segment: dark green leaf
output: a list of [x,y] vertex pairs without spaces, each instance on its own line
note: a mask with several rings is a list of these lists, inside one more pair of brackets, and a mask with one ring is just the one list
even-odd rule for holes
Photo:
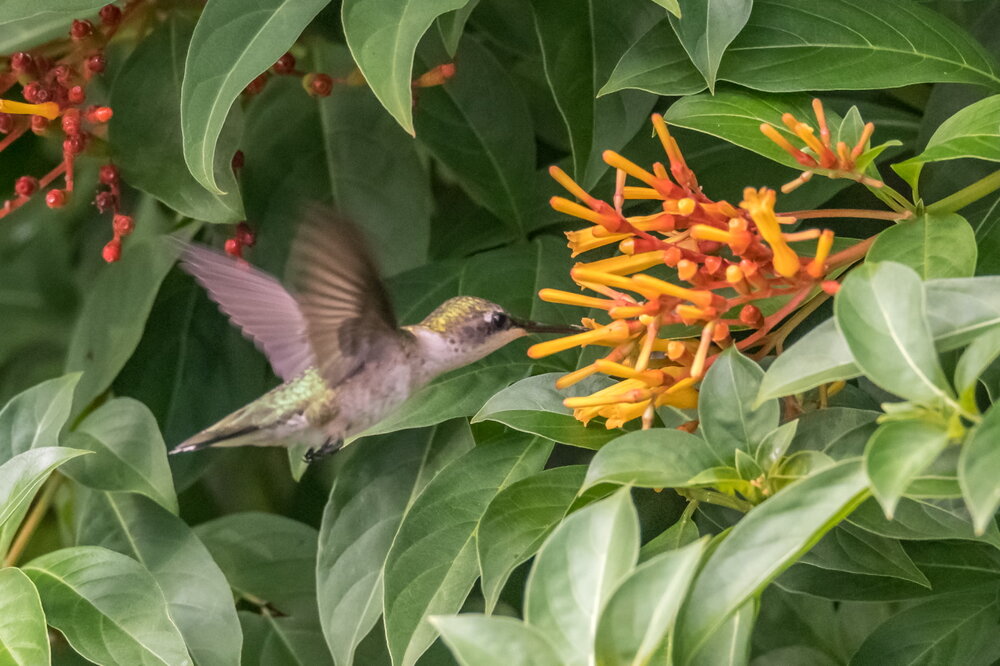
[[800,562],[819,568],[876,576],[887,576],[906,580],[930,588],[927,578],[914,564],[898,541],[879,536],[845,522],[832,530],[801,558]]
[[79,16],[91,14],[107,3],[93,0],[8,0],[0,9],[0,24],[4,24],[43,15],[56,14],[63,22],[68,24],[70,20]]
[[602,482],[637,485],[641,487],[683,487],[693,478],[717,464],[718,457],[703,439],[680,430],[655,428],[626,434],[604,446],[594,457],[589,466],[585,486],[589,487]]
[[700,92],[706,88],[705,79],[694,65],[674,31],[668,18],[664,18],[631,44],[619,61],[598,94],[602,96],[629,89],[644,91],[660,95],[688,95]]
[[707,541],[700,541],[681,548],[659,554],[640,565],[622,581],[601,612],[595,640],[595,657],[600,664],[629,666],[647,664],[673,625],[693,578]]
[[993,524],[982,537],[977,537],[974,531],[972,521],[962,507],[952,507],[946,502],[902,498],[896,508],[893,520],[887,520],[876,500],[872,499],[861,505],[849,518],[849,522],[874,533],[891,538],[907,540],[975,540],[979,539],[1000,549],[1000,530]]
[[697,540],[700,535],[698,527],[686,511],[677,521],[667,529],[642,546],[639,553],[639,562],[642,563],[660,554],[680,548]]
[[473,11],[479,4],[479,0],[470,0],[465,6],[438,18],[437,25],[443,43],[448,54],[453,57],[458,49],[467,22]]
[[601,610],[618,585],[635,566],[639,547],[639,524],[629,489],[623,488],[610,497],[578,511],[563,521],[542,546],[528,579],[525,592],[524,616],[526,623],[550,638],[565,666],[582,666],[589,663]]
[[948,435],[943,425],[913,420],[885,422],[872,435],[865,452],[865,465],[873,493],[885,510],[887,518],[892,519],[895,506],[912,481],[934,461],[948,443]]
[[34,448],[58,445],[60,433],[71,411],[74,389],[80,378],[80,373],[74,373],[45,381],[13,397],[0,411],[0,463],[5,462],[14,456]]
[[456,616],[436,616],[431,618],[432,624],[437,628],[459,662],[463,666],[549,666],[560,663],[557,652],[541,632],[518,620],[506,617],[492,617],[474,614],[464,614]]
[[[725,622],[784,569],[790,566],[829,530],[853,510],[866,495],[866,480],[860,463],[847,460],[791,484],[747,514],[712,553],[697,577],[681,616],[675,646],[675,657],[682,663],[692,657]],[[739,577],[730,575],[735,570],[741,571]]]
[[231,106],[246,86],[285,53],[320,10],[327,4],[327,0],[307,0],[296,2],[285,0],[264,0],[249,8],[239,0],[212,0],[202,12],[188,48],[180,97],[180,108],[184,158],[192,175],[208,190],[221,194],[218,172],[227,176],[220,185],[226,185],[232,172],[230,166],[231,155],[216,161],[217,144]]
[[867,254],[867,261],[893,261],[913,268],[923,280],[938,278],[972,277],[975,271],[977,252],[975,233],[970,224],[959,214],[943,215],[923,215],[915,219],[905,221],[887,229],[879,235]]
[[21,570],[11,567],[0,569],[0,596],[3,600],[4,612],[0,617],[0,661],[11,666],[47,666],[51,663],[49,642],[45,617],[37,590],[32,582]]
[[753,452],[769,433],[777,427],[779,422],[779,404],[775,398],[758,405],[752,404],[758,393],[764,372],[757,364],[739,353],[734,345],[719,356],[712,365],[701,384],[698,405],[701,433],[720,465],[733,465],[735,451]]
[[487,611],[492,611],[510,575],[516,567],[534,555],[549,534],[568,513],[581,488],[587,469],[582,464],[549,469],[517,481],[500,491],[490,503],[482,517],[476,534],[478,554],[482,578],[481,584]]
[[248,611],[239,611],[239,618],[244,636],[241,664],[245,666],[332,666],[333,662],[327,649],[320,628],[316,623],[295,617],[275,616],[269,613],[255,614]]
[[682,16],[670,19],[671,25],[692,61],[704,77],[710,90],[714,92],[716,77],[721,60],[726,49],[744,27],[750,15],[754,0],[685,0],[681,8]]
[[67,20],[63,15],[49,13],[4,23],[2,33],[0,37],[0,53],[11,53],[21,50],[26,50],[62,36],[66,33]]
[[131,558],[100,547],[82,546],[54,551],[31,561],[22,568],[38,589],[47,622],[60,631],[75,650],[97,664],[133,664],[137,665],[190,664],[191,660],[182,637],[168,614],[166,601],[157,583],[147,570]]
[[99,546],[133,557],[150,572],[165,596],[168,612],[183,637],[192,656],[200,666],[240,665],[242,634],[230,590],[225,577],[205,547],[186,524],[154,502],[143,496],[123,493],[88,492],[80,508],[77,544]]
[[551,444],[534,439],[525,440],[508,437],[482,444],[451,463],[430,482],[405,515],[388,554],[385,567],[384,598],[386,632],[394,664],[412,666],[436,638],[436,631],[427,621],[428,616],[458,612],[479,574],[475,540],[476,529],[489,503],[503,487],[541,469],[551,450]]
[[177,501],[164,443],[154,417],[145,405],[130,398],[117,398],[104,404],[85,418],[67,438],[67,444],[96,453],[66,467],[66,474],[84,485],[100,490],[137,492],[150,498],[172,513],[177,513]]
[[963,446],[959,460],[959,480],[965,500],[973,517],[977,535],[983,534],[989,525],[995,527],[995,515],[1000,504],[1000,423],[1000,409],[995,405],[986,412],[983,419]]
[[467,422],[456,420],[425,429],[404,431],[363,440],[347,450],[348,460],[338,468],[337,479],[324,511],[320,532],[316,575],[319,611],[324,633],[336,662],[341,666],[353,663],[355,649],[382,614],[383,569],[388,552],[404,513],[427,483],[442,468],[474,445]]
[[823,452],[836,459],[861,456],[870,436],[876,428],[875,420],[882,413],[869,410],[840,407],[831,407],[805,413],[797,420],[798,426],[790,451],[810,450]]

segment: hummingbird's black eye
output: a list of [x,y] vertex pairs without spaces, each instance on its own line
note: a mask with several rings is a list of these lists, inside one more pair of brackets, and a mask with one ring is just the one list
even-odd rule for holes
[[493,330],[502,330],[508,328],[510,319],[504,312],[495,312],[490,315],[489,324]]

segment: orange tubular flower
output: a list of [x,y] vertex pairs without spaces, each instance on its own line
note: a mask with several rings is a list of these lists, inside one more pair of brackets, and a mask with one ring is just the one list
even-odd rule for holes
[[[804,266],[780,227],[797,220],[775,214],[776,195],[773,190],[746,188],[740,207],[705,196],[662,117],[654,114],[652,122],[670,165],[656,163],[648,170],[612,151],[604,151],[604,161],[618,171],[612,205],[593,197],[560,168],[552,167],[549,174],[577,201],[555,196],[550,201],[555,209],[588,224],[566,234],[573,257],[603,247],[618,247],[616,255],[572,266],[570,276],[581,288],[595,292],[596,296],[543,288],[538,295],[546,301],[607,312],[610,322],[602,325],[584,318],[588,331],[533,345],[527,353],[534,359],[588,344],[610,348],[605,356],[557,380],[560,390],[599,373],[615,378],[615,383],[590,395],[568,398],[564,402],[583,423],[602,417],[608,429],[641,417],[648,426],[652,408],[666,406],[688,409],[697,407],[698,383],[720,350],[734,344],[741,348],[758,341],[788,312],[766,319],[752,301],[795,293],[819,285],[826,274],[826,264],[833,241],[833,232],[813,230],[791,234],[791,240],[817,239],[817,256]],[[816,149],[822,148],[835,157],[823,118],[818,134],[793,118],[787,120]],[[682,338],[660,337],[665,327],[692,326]],[[819,168],[818,160],[799,150],[803,164]],[[753,331],[744,341],[732,337],[740,331]],[[791,144],[771,127],[764,133],[775,134],[791,148]],[[645,209],[629,216],[628,206]],[[640,182],[630,185],[626,176]]]

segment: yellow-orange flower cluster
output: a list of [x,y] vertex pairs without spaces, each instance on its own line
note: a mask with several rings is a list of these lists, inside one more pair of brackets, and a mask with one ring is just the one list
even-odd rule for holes
[[[688,409],[697,405],[697,383],[720,350],[733,344],[744,350],[760,345],[769,331],[808,297],[826,275],[833,232],[814,229],[796,233],[782,233],[782,226],[797,219],[775,213],[775,191],[748,187],[739,206],[711,200],[703,192],[661,116],[652,116],[653,125],[667,155],[669,166],[655,162],[650,172],[611,150],[603,154],[605,162],[619,171],[613,206],[592,196],[556,166],[550,169],[551,176],[578,201],[553,196],[552,208],[590,223],[586,228],[566,233],[573,256],[617,243],[618,253],[608,258],[575,264],[570,273],[575,283],[596,295],[542,288],[539,295],[543,300],[607,312],[609,323],[583,318],[587,331],[534,345],[527,353],[535,359],[578,346],[595,345],[611,348],[607,355],[561,378],[556,385],[562,389],[598,372],[621,380],[589,396],[567,398],[564,403],[584,423],[601,415],[610,429],[642,416],[645,424],[651,423],[655,407],[667,405]],[[628,199],[660,202],[652,214],[626,216],[621,208]],[[815,239],[817,243],[814,257],[800,257],[788,242]],[[701,329],[676,339],[660,336],[663,327],[677,324]],[[784,296],[784,305],[767,317],[754,302]],[[734,344],[731,330],[750,329],[750,333]],[[644,272],[659,268],[661,277]],[[642,184],[627,185],[627,176]]]

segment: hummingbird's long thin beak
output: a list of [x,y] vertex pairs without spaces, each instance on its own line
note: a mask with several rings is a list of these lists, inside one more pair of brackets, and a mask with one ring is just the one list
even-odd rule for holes
[[583,326],[577,325],[551,325],[528,320],[512,319],[512,323],[517,327],[523,329],[529,333],[552,333],[569,334],[578,333],[587,330]]

